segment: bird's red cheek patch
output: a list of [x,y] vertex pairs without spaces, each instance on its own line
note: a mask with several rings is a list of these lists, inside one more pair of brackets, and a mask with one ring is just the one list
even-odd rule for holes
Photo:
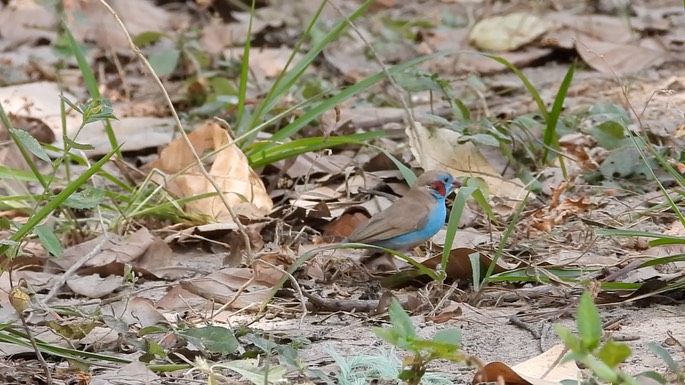
[[444,184],[442,182],[438,181],[434,181],[431,185],[435,191],[436,190],[440,195],[445,196],[446,194],[446,188]]

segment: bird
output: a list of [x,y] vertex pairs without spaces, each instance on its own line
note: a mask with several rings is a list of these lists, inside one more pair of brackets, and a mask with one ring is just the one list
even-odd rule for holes
[[432,170],[424,173],[418,178],[407,194],[382,211],[374,215],[368,220],[354,230],[346,239],[346,243],[360,243],[377,246],[401,252],[410,250],[432,238],[444,225],[447,213],[445,199],[451,192],[460,187],[461,183],[446,171]]

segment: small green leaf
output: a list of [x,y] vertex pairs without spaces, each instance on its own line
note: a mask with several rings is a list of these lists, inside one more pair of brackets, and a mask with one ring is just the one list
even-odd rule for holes
[[389,307],[389,314],[391,322],[400,335],[404,338],[408,339],[412,339],[416,337],[416,332],[413,324],[409,316],[402,307],[400,303],[395,299],[393,299]]
[[461,344],[461,338],[462,338],[460,329],[452,328],[450,329],[442,330],[436,333],[433,338],[433,341],[454,345],[458,348]]
[[648,378],[657,382],[661,384],[665,384],[668,382],[666,378],[657,372],[653,371],[646,371],[637,375],[637,379],[639,384],[648,383],[645,381],[641,381],[640,378],[645,377],[643,378]]
[[647,347],[656,355],[668,366],[670,370],[676,373],[680,371],[680,367],[675,361],[669,352],[661,346],[652,342],[647,343]]
[[114,116],[112,107],[110,99],[101,98],[97,99],[92,99],[80,106],[83,112],[83,125],[90,123],[103,120],[110,119],[118,119]]
[[240,346],[238,341],[231,330],[227,328],[216,326],[207,326],[201,328],[180,330],[178,334],[184,337],[193,345],[199,349],[214,353],[230,354],[235,352]]
[[176,49],[168,49],[159,53],[151,55],[148,60],[155,72],[159,77],[163,77],[171,74],[175,70],[178,65],[180,58],[180,50]]
[[372,330],[376,336],[382,339],[392,345],[397,346],[401,338],[398,332],[394,329],[390,328],[386,328],[374,327]]
[[51,254],[59,258],[62,256],[62,252],[61,245],[59,240],[54,233],[53,230],[46,226],[42,225],[37,225],[34,229],[34,231],[38,237],[40,242],[47,251]]
[[585,292],[581,297],[577,317],[577,324],[578,332],[582,345],[588,351],[592,351],[599,346],[601,342],[602,332],[602,323],[598,312],[589,293]]
[[147,326],[140,329],[137,333],[139,337],[142,337],[149,334],[161,333],[165,333],[169,331],[169,328],[158,325],[153,325],[151,326]]
[[160,40],[164,37],[166,37],[166,34],[160,32],[154,31],[147,31],[139,34],[133,38],[133,43],[137,46],[141,48],[155,43]]
[[559,324],[555,324],[554,326],[557,334],[562,341],[571,351],[576,352],[581,352],[581,344],[579,339],[567,328]]
[[589,117],[597,122],[612,121],[616,121],[623,124],[624,126],[630,124],[630,119],[629,115],[625,109],[621,106],[616,104],[610,103],[599,104],[593,105],[589,112]]
[[69,106],[80,114],[83,114],[81,107],[74,103],[64,96],[65,95],[60,94],[60,97],[62,101],[63,101]]
[[498,147],[500,146],[500,142],[494,137],[488,134],[477,134],[473,135],[468,135],[462,136],[458,141],[463,142],[469,141],[489,146]]
[[51,164],[51,160],[47,153],[37,140],[26,131],[18,129],[10,128],[9,130],[13,138],[34,155],[40,159]]
[[617,383],[619,376],[616,370],[608,365],[592,356],[588,356],[582,362],[603,382],[613,383]]
[[624,362],[631,354],[631,350],[626,344],[622,343],[618,343],[614,341],[609,340],[602,347],[598,353],[598,358],[608,365],[612,367],[616,367],[620,364]]
[[592,128],[590,132],[600,146],[608,150],[616,149],[624,145],[625,133],[625,128],[621,123],[611,120],[613,121],[606,121]]

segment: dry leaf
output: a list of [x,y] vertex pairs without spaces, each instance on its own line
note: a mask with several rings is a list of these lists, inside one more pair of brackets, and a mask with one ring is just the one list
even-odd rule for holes
[[417,122],[414,129],[408,126],[406,130],[412,152],[424,170],[443,169],[455,176],[468,176],[479,177],[485,180],[492,195],[513,200],[522,200],[527,193],[519,179],[505,180],[497,175],[499,175],[474,144],[470,142],[458,143],[461,134],[452,130],[440,128],[427,128]]
[[249,14],[234,12],[231,17],[238,19],[237,22],[225,23],[219,18],[214,18],[202,28],[202,33],[201,44],[207,53],[214,55],[219,54],[224,48],[237,45],[239,46],[244,44],[249,35],[250,29],[253,35],[257,34],[270,24],[257,18],[251,17]]
[[[226,303],[231,302],[231,308],[238,309],[261,303],[266,298],[274,284],[283,276],[281,272],[269,267],[264,267],[258,264],[259,267],[255,270],[247,268],[226,268],[211,274],[206,277],[182,282],[180,287],[194,294],[207,299],[211,299],[220,303]],[[236,297],[239,290],[243,291]]]
[[111,293],[123,285],[122,276],[112,275],[103,278],[96,274],[86,276],[72,278],[66,281],[68,287],[75,293],[81,295],[91,298],[101,298]]
[[[172,265],[170,261],[171,250],[160,238],[153,235],[145,228],[141,228],[137,232],[124,237],[109,233],[109,240],[102,245],[101,251],[86,262],[79,272],[85,274],[121,275],[124,271],[124,264],[132,264],[134,271],[144,274],[148,274],[160,278],[162,274],[154,271],[163,271]],[[104,235],[64,250],[62,259],[52,259],[49,261],[66,270],[84,255],[90,252],[102,242]]]
[[576,42],[575,47],[582,60],[596,70],[605,74],[614,75],[623,75],[638,72],[647,68],[660,65],[665,59],[663,52],[638,46],[634,44],[619,44],[597,40],[587,37],[581,37]]
[[[248,163],[247,157],[235,144],[227,145],[230,139],[228,132],[215,123],[211,122],[199,127],[189,134],[188,137],[198,155],[202,156],[206,152],[217,151],[212,165],[208,172],[220,187],[227,202],[236,213],[253,217],[259,217],[267,214],[272,209],[273,204],[261,180]],[[216,192],[213,186],[200,172],[197,166],[193,166],[167,182],[167,189],[177,197],[191,197],[203,194]],[[152,163],[151,167],[155,167],[168,174],[178,173],[187,166],[195,164],[195,159],[183,138],[178,138],[167,146],[162,152],[159,159]],[[230,213],[219,196],[214,196],[193,201],[187,204],[190,209],[223,222],[233,222]]]
[[48,6],[40,5],[34,0],[17,0],[10,1],[0,14],[0,35],[4,41],[11,42],[15,47],[27,43],[34,43],[41,39],[46,39],[53,42],[56,36],[54,25],[55,25],[55,14],[49,10]]
[[452,303],[435,316],[426,316],[425,319],[427,321],[431,321],[437,324],[441,324],[449,321],[453,319],[461,317],[463,315],[463,311],[461,307],[460,307],[458,303]]
[[142,362],[135,361],[126,365],[125,365],[118,369],[110,369],[91,377],[89,381],[87,381],[88,385],[101,385],[124,384],[149,384],[157,382],[159,376],[153,372]]
[[[0,88],[0,100],[7,114],[26,119],[35,119],[39,120],[52,130],[55,138],[62,138],[62,133],[60,102],[60,94],[72,101],[78,101],[75,96],[67,92],[63,92],[55,82],[35,82],[31,83],[10,86]],[[75,111],[68,109],[66,116],[67,126],[73,130],[78,129],[81,123],[81,117]],[[72,130],[67,132],[72,135]]]
[[[291,48],[263,48],[251,50],[249,58],[250,64],[250,69],[257,79],[257,83],[260,84],[266,80],[275,78],[281,74],[285,69],[290,57],[293,52]],[[233,48],[224,50],[223,54],[226,60],[242,60],[242,56],[244,52],[244,48]],[[296,53],[291,63],[297,63],[303,55]]]
[[325,226],[323,235],[324,241],[332,242],[339,238],[345,238],[351,234],[360,224],[368,220],[369,216],[367,212],[362,208],[353,207],[353,208],[348,209],[339,217],[329,223]]
[[535,40],[545,33],[549,27],[549,23],[533,15],[526,13],[512,13],[504,16],[497,16],[481,20],[475,24],[469,35],[469,41],[477,47],[483,50],[499,52],[506,51],[513,51]]
[[[113,16],[99,1],[83,0],[75,0],[65,3],[65,10],[68,15],[69,27],[77,41],[88,40],[105,49],[127,49],[129,45],[128,39]],[[151,31],[177,31],[177,24],[183,24],[181,12],[173,15],[162,7],[156,6],[152,0],[116,0],[108,2],[126,27],[129,34],[133,37],[141,33]]]
[[[450,251],[445,271],[448,277],[452,279],[471,279],[473,276],[473,270],[471,264],[470,255],[479,251],[468,248],[458,248]],[[509,264],[499,258],[493,271],[494,274],[500,273],[514,269],[518,266]],[[481,273],[485,273],[492,262],[492,258],[480,251],[479,256]],[[438,255],[434,257],[422,262],[422,265],[435,270],[442,260],[442,255]]]
[[580,372],[574,361],[570,361],[563,364],[556,364],[546,376],[543,376],[565,351],[565,345],[559,344],[538,356],[526,361],[511,367],[501,362],[492,362],[477,371],[472,384],[487,382],[495,382],[502,381],[508,385],[560,385],[562,380],[566,380],[579,378]]
[[155,325],[166,322],[165,318],[160,312],[156,310],[155,306],[151,300],[143,297],[132,297],[132,298],[101,307],[102,315],[110,316],[129,325],[136,325],[140,327],[146,327]]

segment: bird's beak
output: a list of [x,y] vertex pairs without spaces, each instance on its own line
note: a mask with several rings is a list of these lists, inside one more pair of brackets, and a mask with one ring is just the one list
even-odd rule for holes
[[462,184],[460,180],[456,179],[454,179],[451,185],[452,190],[455,190],[462,186]]

